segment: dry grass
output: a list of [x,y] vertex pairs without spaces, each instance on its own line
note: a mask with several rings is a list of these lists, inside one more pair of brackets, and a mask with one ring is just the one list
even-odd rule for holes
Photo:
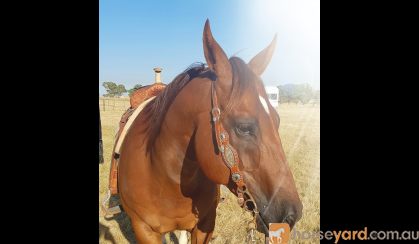
[[[301,231],[319,231],[320,227],[320,106],[306,105],[306,106],[290,104],[290,105],[285,104],[280,106],[279,113],[281,117],[280,134],[285,152],[296,182],[298,190],[304,206],[303,217],[297,224],[295,229]],[[247,222],[251,217],[238,206],[235,196],[228,192],[228,190],[223,190],[222,195],[227,199],[217,208],[217,216],[214,237],[211,243],[216,244],[233,243],[245,243]],[[114,137],[122,111],[101,111],[105,164],[99,166],[99,199],[100,201],[104,198],[107,188],[110,158],[114,141]],[[100,243],[135,243],[128,218],[123,213],[112,220],[106,220],[102,217],[99,217],[99,227]],[[319,243],[319,240],[311,239],[304,242],[301,240],[292,240],[291,243]]]

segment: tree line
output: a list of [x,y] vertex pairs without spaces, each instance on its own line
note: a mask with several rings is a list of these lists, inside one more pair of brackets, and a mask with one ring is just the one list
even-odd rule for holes
[[137,84],[131,89],[127,90],[123,84],[119,84],[119,85],[113,82],[103,82],[102,85],[105,88],[106,92],[107,93],[102,96],[109,97],[119,97],[123,95],[124,93],[128,93],[129,96],[136,90],[142,87],[142,85],[141,84]]
[[[320,103],[320,90],[315,90],[308,84],[286,84],[284,85],[277,86],[279,93],[279,99],[280,103],[299,103],[306,104],[310,102],[316,103]],[[126,93],[130,96],[134,91],[142,87],[142,84],[136,84],[132,89],[127,90],[123,84],[117,84],[113,82],[103,82],[103,86],[106,90],[106,94],[103,95],[106,97],[119,97]]]
[[299,103],[306,104],[310,102],[319,104],[320,102],[320,90],[315,90],[308,84],[287,84],[278,86],[277,87],[279,91],[279,102],[282,103]]

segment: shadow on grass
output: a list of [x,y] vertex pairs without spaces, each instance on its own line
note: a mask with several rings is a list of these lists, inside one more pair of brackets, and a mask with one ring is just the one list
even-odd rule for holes
[[[136,242],[134,233],[131,227],[130,219],[129,218],[125,211],[114,216],[107,218],[104,219],[108,221],[114,220],[118,223],[119,227],[120,230],[123,235],[130,244],[135,244]],[[119,196],[113,196],[110,198],[110,202],[109,206],[114,206],[119,204]],[[112,236],[109,232],[109,228],[105,226],[106,227],[102,230],[105,231],[105,240],[110,240],[106,238],[108,234],[109,235]],[[113,243],[118,243],[116,242],[112,242],[112,240],[110,241]],[[101,230],[101,225],[100,227],[100,232]]]
[[[115,220],[118,224],[121,232],[127,241],[131,244],[137,244],[135,237],[133,230],[132,231],[130,220],[128,216],[124,211],[114,216],[104,219],[107,221]],[[103,236],[105,240],[107,240],[112,243],[117,244],[117,243],[110,232],[109,227],[99,223],[99,236]],[[163,243],[172,244],[179,244],[178,237],[174,232],[170,232],[162,238]],[[110,198],[110,202],[109,206],[114,206],[119,204],[119,196],[113,196]]]
[[109,241],[114,244],[116,244],[117,243],[110,232],[109,231],[109,227],[106,226],[99,222],[99,239],[102,235],[103,237],[103,239]]

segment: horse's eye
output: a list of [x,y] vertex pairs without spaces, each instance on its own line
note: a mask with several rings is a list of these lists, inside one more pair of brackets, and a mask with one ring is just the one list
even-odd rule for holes
[[246,136],[253,135],[254,133],[254,126],[251,124],[238,124],[236,127],[236,133],[241,136]]

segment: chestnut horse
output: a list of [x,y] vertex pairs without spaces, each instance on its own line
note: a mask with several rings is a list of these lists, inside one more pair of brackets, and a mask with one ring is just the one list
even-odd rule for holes
[[219,198],[219,185],[224,184],[234,195],[239,195],[237,180],[233,177],[232,170],[226,163],[217,142],[214,118],[214,97],[219,107],[219,122],[222,129],[228,134],[231,147],[235,149],[240,175],[248,190],[244,200],[251,195],[260,212],[257,216],[258,230],[268,235],[268,223],[286,222],[292,227],[302,216],[302,205],[297,192],[292,174],[287,163],[278,131],[279,125],[279,115],[270,104],[260,76],[270,61],[275,47],[276,37],[269,46],[251,60],[248,64],[236,57],[228,58],[220,46],[213,37],[207,20],[204,27],[203,40],[204,53],[208,67],[201,65],[191,67],[176,77],[153,101],[149,103],[135,120],[122,145],[119,164],[119,189],[122,206],[130,218],[138,243],[161,243],[162,234],[175,230],[188,230],[191,234],[192,243],[209,243],[214,229],[217,205]]

